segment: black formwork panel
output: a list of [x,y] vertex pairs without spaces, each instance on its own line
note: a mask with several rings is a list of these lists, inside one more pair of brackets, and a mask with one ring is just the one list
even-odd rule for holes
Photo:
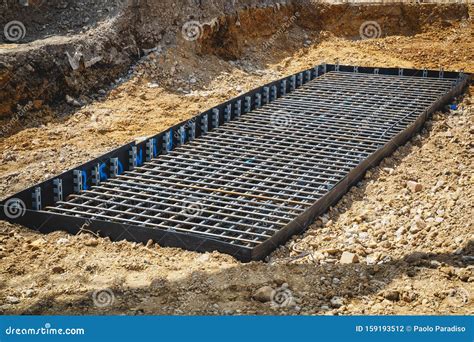
[[[322,65],[269,84],[219,106],[140,145],[129,144],[97,161],[87,164],[66,175],[29,189],[3,202],[5,218],[45,232],[61,229],[74,233],[86,224],[88,229],[116,240],[125,239],[142,242],[152,239],[165,246],[175,246],[198,251],[218,250],[232,255],[243,261],[262,259],[291,236],[302,231],[359,180],[365,171],[406,141],[421,127],[427,116],[461,92],[468,80],[468,74],[396,69],[380,69]],[[64,190],[64,178],[68,182],[69,190]],[[57,185],[60,179],[63,187]]]

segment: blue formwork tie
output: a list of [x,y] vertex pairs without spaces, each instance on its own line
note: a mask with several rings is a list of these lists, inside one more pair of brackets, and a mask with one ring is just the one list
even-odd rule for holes
[[83,190],[88,190],[87,179],[87,174],[86,170],[82,170],[82,178]]
[[172,128],[169,132],[169,139],[167,149],[169,151],[171,151],[173,147],[173,133]]
[[157,144],[156,139],[154,139],[153,142],[153,157],[156,157],[158,155]]
[[143,152],[141,148],[137,154],[136,161],[137,166],[141,166],[143,163]]
[[106,171],[105,171],[107,167],[105,163],[103,163],[99,166],[99,170],[100,180],[102,181],[106,181],[108,178]]
[[118,162],[118,175],[122,174],[124,170],[123,165],[120,161],[119,159]]

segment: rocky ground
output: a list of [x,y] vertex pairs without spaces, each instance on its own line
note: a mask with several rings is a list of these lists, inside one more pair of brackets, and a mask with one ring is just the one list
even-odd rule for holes
[[[6,314],[340,314],[473,314],[474,308],[472,297],[474,276],[473,163],[474,106],[471,87],[455,109],[436,113],[419,135],[374,169],[333,208],[314,223],[305,234],[295,237],[264,262],[241,263],[226,255],[215,252],[202,254],[171,248],[163,248],[151,242],[147,246],[126,242],[114,242],[85,233],[73,236],[60,232],[44,235],[0,221],[0,312]],[[472,21],[452,23],[447,27],[434,26],[424,32],[366,40],[354,40],[336,36],[330,31],[313,31],[294,25],[263,49],[265,38],[242,44],[241,58],[229,60],[214,55],[198,54],[194,43],[185,41],[170,49],[151,52],[133,68],[132,76],[109,92],[100,92],[97,101],[77,108],[68,117],[51,110],[21,123],[20,131],[0,139],[0,192],[4,197],[138,137],[150,135],[240,93],[266,82],[325,61],[357,65],[418,67],[474,70],[473,60]]]

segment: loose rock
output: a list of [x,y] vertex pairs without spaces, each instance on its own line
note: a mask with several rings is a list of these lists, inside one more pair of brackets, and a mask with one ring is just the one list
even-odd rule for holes
[[398,301],[400,298],[400,292],[396,290],[389,290],[385,292],[383,296],[386,299],[392,301]]
[[356,254],[348,252],[343,252],[343,253],[340,259],[340,263],[342,264],[346,264],[357,263],[359,260],[358,256]]
[[423,186],[421,184],[414,181],[408,181],[407,183],[407,187],[410,191],[414,193],[419,192],[423,189]]
[[341,307],[344,303],[344,302],[343,298],[338,296],[333,296],[330,301],[331,307],[336,308],[337,308]]
[[253,298],[258,301],[263,303],[271,301],[273,291],[274,291],[272,287],[268,286],[264,286],[260,288],[253,294]]

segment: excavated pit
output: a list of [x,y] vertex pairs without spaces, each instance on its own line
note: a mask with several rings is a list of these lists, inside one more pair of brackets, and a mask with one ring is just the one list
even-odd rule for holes
[[[102,2],[103,10],[97,12],[93,4],[81,17],[87,21],[65,21],[65,16],[79,15],[72,6],[63,9],[61,1],[48,1],[28,8],[20,7],[16,1],[8,0],[9,6],[0,19],[0,24],[4,25],[12,20],[24,21],[27,30],[25,38],[13,44],[0,44],[0,120],[9,129],[2,130],[3,135],[8,135],[24,125],[31,114],[44,118],[38,122],[47,122],[52,118],[74,111],[81,105],[103,98],[104,94],[133,73],[132,66],[151,51],[166,52],[180,47],[198,55],[214,55],[225,60],[239,60],[249,51],[264,51],[267,61],[289,55],[299,49],[304,42],[292,39],[292,31],[297,30],[325,38],[328,34],[353,40],[360,39],[360,25],[367,21],[376,21],[381,27],[380,37],[395,35],[412,35],[422,32],[432,26],[454,27],[469,18],[468,6],[463,4],[433,5],[390,4],[377,6],[316,4],[311,2],[291,2],[282,5],[276,1],[244,1],[237,7],[231,7],[225,0],[199,6],[168,1],[157,3],[148,1],[128,2]],[[198,39],[194,41],[183,39],[182,26],[189,21],[200,23]]]

